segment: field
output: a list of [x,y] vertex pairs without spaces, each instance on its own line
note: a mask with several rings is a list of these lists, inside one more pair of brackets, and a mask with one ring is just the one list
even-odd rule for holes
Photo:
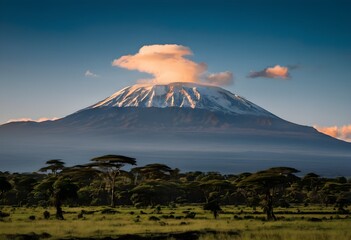
[[[276,208],[277,221],[266,222],[260,208],[255,211],[251,208],[230,206],[222,207],[222,211],[216,220],[209,211],[204,211],[201,206],[193,205],[183,206],[139,209],[132,207],[119,207],[115,208],[103,207],[64,207],[65,215],[65,220],[56,220],[54,215],[55,211],[52,207],[47,209],[39,207],[30,208],[5,206],[0,209],[3,212],[10,213],[8,217],[0,218],[0,239],[37,239],[41,238],[54,239],[100,238],[109,237],[117,239],[190,239],[210,240],[217,239],[236,239],[240,240],[249,239],[285,240],[294,239],[319,240],[330,239],[347,240],[351,239],[351,217],[347,215],[337,215],[332,207],[311,206],[307,207]],[[45,219],[43,213],[46,209],[51,215],[49,219]]]

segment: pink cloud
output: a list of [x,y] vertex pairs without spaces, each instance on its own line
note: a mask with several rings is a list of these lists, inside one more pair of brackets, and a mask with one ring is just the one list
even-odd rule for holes
[[287,79],[289,76],[289,68],[287,67],[282,66],[278,65],[273,66],[275,67],[268,67],[263,70],[259,71],[253,71],[249,73],[248,77],[251,78],[263,77],[266,78],[274,78]]
[[6,122],[6,123],[15,122],[37,122],[52,121],[60,119],[56,117],[52,118],[47,118],[43,117],[41,118],[40,118],[36,120],[35,120],[31,118],[25,118],[11,119]]
[[320,132],[338,139],[346,141],[351,142],[351,124],[349,125],[345,125],[341,127],[335,126],[326,127],[314,126],[314,128],[318,130]]
[[283,67],[279,65],[276,65],[276,66],[269,68],[266,69],[266,72],[269,77],[276,78],[287,78],[288,76],[288,69],[287,67]]
[[178,82],[207,82],[219,85],[223,83],[227,85],[230,81],[229,72],[214,74],[210,74],[206,73],[207,69],[207,65],[204,63],[197,63],[184,57],[193,55],[192,51],[187,47],[181,45],[171,44],[166,44],[164,45],[147,45],[140,48],[139,52],[133,55],[126,55],[114,60],[111,65],[131,70],[135,70],[151,74],[155,78],[144,80],[146,79],[140,80],[143,82],[163,83]]

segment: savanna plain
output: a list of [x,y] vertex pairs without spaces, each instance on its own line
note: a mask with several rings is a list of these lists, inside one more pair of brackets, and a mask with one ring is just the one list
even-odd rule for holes
[[[17,207],[5,206],[1,207],[1,211],[11,213],[8,217],[1,218],[0,225],[0,233],[1,239],[39,239],[43,238],[52,239],[94,239],[99,238],[132,239],[198,239],[202,240],[225,239],[299,239],[314,240],[335,239],[344,240],[351,239],[351,218],[347,215],[338,215],[333,208],[318,205],[310,206],[296,206],[288,208],[276,208],[277,221],[266,221],[262,211],[243,206],[223,206],[216,220],[210,211],[203,210],[201,205],[175,205],[166,207],[144,208],[138,208],[126,206],[113,208],[107,207],[65,207],[65,220],[56,220],[54,216],[55,209],[39,207]],[[45,211],[52,214],[47,220],[43,215]]]

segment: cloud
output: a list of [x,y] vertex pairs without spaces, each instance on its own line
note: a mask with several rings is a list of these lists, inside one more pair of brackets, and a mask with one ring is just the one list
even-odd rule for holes
[[[260,71],[251,71],[248,76],[250,78],[264,77],[265,78],[278,78],[285,79],[289,78],[289,68],[287,67],[282,66],[278,65],[273,66],[275,67],[268,67]],[[295,64],[292,69],[296,69],[297,67]]]
[[25,118],[11,119],[6,122],[6,123],[15,122],[37,122],[52,121],[60,119],[56,117],[50,118],[43,117],[41,118],[40,118],[36,120],[35,120],[31,118]]
[[217,85],[221,86],[226,85],[232,85],[234,80],[232,72],[226,71],[224,72],[209,74],[204,77],[204,81],[209,83],[213,85]]
[[133,55],[126,55],[114,60],[111,65],[131,70],[135,70],[153,75],[153,79],[143,79],[142,82],[164,83],[177,82],[200,82],[219,85],[232,83],[232,74],[229,72],[216,73],[212,74],[207,72],[207,65],[204,63],[197,63],[184,57],[193,55],[192,51],[187,47],[175,44],[166,44],[164,45],[147,45],[140,48],[139,52]]
[[86,76],[84,77],[97,78],[100,76],[94,73],[89,70],[87,70],[84,75]]
[[351,124],[349,125],[345,125],[341,127],[335,126],[326,127],[314,126],[314,128],[320,132],[333,137],[336,138],[346,141],[351,142]]
[[43,117],[41,118],[40,118],[34,121],[38,122],[51,121],[53,121],[60,119],[56,117],[51,118],[47,118]]

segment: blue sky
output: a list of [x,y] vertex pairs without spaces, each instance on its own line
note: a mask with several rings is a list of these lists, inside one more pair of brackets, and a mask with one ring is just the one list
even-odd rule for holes
[[[0,123],[19,118],[62,117],[105,98],[123,87],[134,84],[138,79],[148,77],[147,74],[111,66],[112,61],[124,55],[136,54],[142,46],[157,44],[176,44],[188,47],[195,54],[186,58],[198,63],[203,62],[207,64],[209,72],[231,71],[234,76],[234,84],[225,88],[248,99],[260,106],[285,119],[302,125],[342,126],[351,124],[351,113],[349,106],[351,102],[351,1],[311,1],[228,1],[171,1],[32,1],[0,0]],[[260,71],[276,65],[290,66],[288,79],[260,77],[248,78],[250,71]],[[84,76],[87,70],[99,77]]]

